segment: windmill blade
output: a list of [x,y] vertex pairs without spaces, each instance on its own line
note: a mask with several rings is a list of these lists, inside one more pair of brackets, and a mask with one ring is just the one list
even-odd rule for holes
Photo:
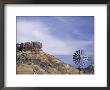
[[78,59],[73,60],[76,62],[74,63],[79,63],[78,60]]
[[78,51],[80,50],[76,51],[77,56],[80,56],[80,51]]
[[78,59],[74,58],[73,57],[73,61],[76,61]]
[[77,61],[78,61],[78,58],[75,58],[72,60]]
[[77,65],[79,64],[78,61],[73,62]]
[[78,54],[76,53],[73,54],[76,56],[78,56]]
[[86,56],[84,56],[82,57],[88,59],[88,57]]
[[80,50],[78,50],[78,54],[80,55]]
[[78,60],[74,59],[73,62],[74,60],[74,62]]
[[78,58],[80,56],[73,56],[74,58]]
[[78,55],[78,51],[76,51],[77,56]]
[[73,55],[73,57],[78,57],[75,55]]
[[89,60],[87,56],[84,56],[83,59],[84,61],[88,62]]
[[77,62],[77,59],[72,60],[75,62]]
[[77,58],[80,58],[80,51],[78,50],[77,52],[76,50]]

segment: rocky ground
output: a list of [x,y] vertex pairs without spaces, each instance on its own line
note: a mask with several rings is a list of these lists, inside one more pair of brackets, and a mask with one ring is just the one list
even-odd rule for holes
[[[16,73],[19,74],[78,74],[79,72],[79,70],[73,67],[68,64],[65,63],[61,61],[57,58],[44,52],[41,50],[40,52],[36,54],[36,53],[29,51],[24,51],[26,52],[22,51],[18,51],[17,54],[16,69]],[[81,71],[80,73],[82,73]]]

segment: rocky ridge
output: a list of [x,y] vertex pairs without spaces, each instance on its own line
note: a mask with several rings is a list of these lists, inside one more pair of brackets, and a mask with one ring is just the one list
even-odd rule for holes
[[42,50],[42,43],[38,42],[25,42],[27,43],[18,44],[16,45],[17,49],[16,64],[16,73],[19,74],[78,74],[79,72],[79,70],[75,68],[70,65],[63,62],[57,58],[52,55],[50,55],[46,53]]

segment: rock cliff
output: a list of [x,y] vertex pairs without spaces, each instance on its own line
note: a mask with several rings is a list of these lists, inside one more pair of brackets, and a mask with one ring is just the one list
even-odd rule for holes
[[33,44],[33,42],[29,43],[27,43],[17,44],[17,49],[16,64],[16,73],[19,74],[78,74],[79,72],[79,70],[71,66],[70,65],[63,62],[57,58],[52,55],[50,55],[46,53],[42,50],[42,45],[39,41],[39,44],[38,42]]

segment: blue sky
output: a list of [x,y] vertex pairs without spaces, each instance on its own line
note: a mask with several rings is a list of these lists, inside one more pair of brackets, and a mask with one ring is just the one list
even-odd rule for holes
[[94,17],[92,16],[17,16],[17,43],[25,42],[30,41],[38,41],[42,42],[43,46],[43,50],[46,52],[50,54],[57,55],[68,55],[73,54],[76,50],[80,49],[84,49],[88,55],[93,55],[94,53]]

